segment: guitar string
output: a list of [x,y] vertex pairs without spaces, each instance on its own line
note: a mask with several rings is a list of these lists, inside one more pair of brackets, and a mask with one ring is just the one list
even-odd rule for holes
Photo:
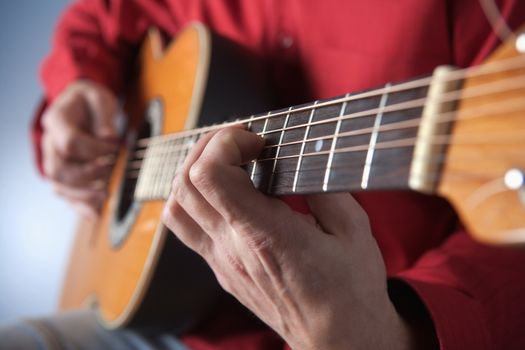
[[[403,147],[409,147],[415,144],[417,138],[411,138],[409,139],[383,142],[376,144],[376,149],[389,149]],[[496,141],[503,141],[503,144],[507,144],[522,141],[523,139],[523,133],[519,131],[513,135],[507,133],[503,133],[499,135],[489,135],[493,137],[496,136]],[[333,152],[337,154],[345,154],[358,152],[362,152],[368,149],[369,145],[367,144],[336,149]],[[488,140],[486,135],[479,134],[477,140],[465,142],[465,140],[459,142],[464,145],[477,144],[491,144],[496,143],[492,140]],[[435,135],[431,138],[435,139],[430,143],[444,145],[450,144],[450,135]],[[289,156],[273,157],[260,159],[256,160],[260,163],[267,161],[273,161],[277,159],[291,159],[298,158],[298,155],[291,155]],[[319,152],[304,153],[302,157],[325,155],[329,154],[332,151],[323,151]],[[482,159],[487,160],[487,154],[484,154],[475,159],[471,159],[469,160],[477,162]],[[416,162],[434,162],[435,160],[431,156],[428,160],[420,159],[415,159]],[[170,169],[169,174],[174,175],[180,167]],[[273,173],[276,175],[285,173],[288,171],[281,171]],[[522,158],[525,154],[520,153],[518,157]],[[306,171],[311,171],[315,169],[300,169]],[[325,170],[326,167],[323,167],[315,170]],[[437,156],[443,158],[442,153]],[[170,176],[169,183],[171,183],[172,176]],[[501,158],[500,153],[496,157]],[[167,175],[163,172],[164,177]],[[135,174],[138,175],[138,170]],[[164,181],[164,187],[166,186]]]
[[[150,193],[146,195],[137,195],[135,191],[128,191],[119,193],[123,197],[139,201],[143,201],[167,199],[171,189],[171,183],[161,183],[157,189],[147,188],[143,191]],[[477,181],[484,181],[488,182],[495,178],[503,180],[502,174],[486,173],[473,173],[466,171],[456,171],[447,171],[446,176],[448,180]],[[317,192],[331,192],[337,184],[332,183],[332,188],[329,187],[327,191],[321,191],[322,183],[321,181],[315,185],[302,185],[299,183],[299,189],[298,193],[304,192],[305,188]],[[347,172],[343,173],[338,173],[338,176],[343,176],[354,175],[355,177],[353,186],[357,189],[347,189],[352,192],[359,191],[361,179],[361,173],[354,173]],[[280,184],[277,182],[268,193],[275,195],[280,188],[285,193],[294,194],[290,189],[292,185],[286,184]],[[438,171],[424,172],[424,177],[430,181],[436,181],[444,175]],[[317,171],[321,171],[320,175],[324,175],[325,167],[321,168],[315,168],[303,170],[299,170],[298,174],[299,178],[306,173],[311,173]],[[347,166],[337,166],[332,169],[334,174],[341,169],[347,169]],[[288,173],[295,174],[296,170],[291,171],[277,172],[275,175]],[[376,181],[381,181],[382,176],[375,177]],[[421,176],[421,173],[412,173],[412,175]],[[408,177],[405,185],[408,189]],[[352,187],[352,183],[346,183],[346,185]],[[504,188],[508,191],[512,191],[512,189]],[[254,181],[254,184],[257,188],[257,184]],[[362,166],[362,162],[358,164]]]
[[[376,144],[376,149],[388,149],[406,147],[412,146],[416,138],[411,139],[406,139],[402,141],[389,141]],[[442,163],[445,160],[451,161],[451,157],[446,157],[441,153],[437,154],[433,153],[425,159],[421,159],[421,156],[415,156],[412,162]],[[366,151],[367,147],[362,146],[354,146],[337,149],[333,152],[337,154],[346,154]],[[523,140],[522,133],[517,134],[514,141],[508,133],[506,133],[498,136],[498,140],[503,139],[500,137],[505,137],[505,143],[509,144],[514,142]],[[449,141],[449,135],[435,135],[436,140],[432,143],[446,145]],[[272,161],[276,159],[293,159],[299,157],[295,155],[293,156],[286,156],[263,159],[258,160],[259,164],[266,161]],[[329,154],[332,151],[320,151],[322,152],[308,153],[303,154],[303,157],[308,156],[316,156]],[[164,181],[159,184],[154,184],[165,188],[170,184],[174,176],[170,176],[169,182]],[[475,159],[470,159],[478,163],[481,159],[485,160],[489,157],[486,153]],[[300,172],[307,171],[322,170],[326,170],[325,166],[318,168],[301,169]],[[275,172],[274,175],[283,174],[296,171],[295,168],[294,170],[280,171]],[[180,167],[170,169],[170,174],[174,175]],[[479,135],[484,137],[479,140],[485,144],[487,143],[486,136]],[[523,152],[515,155],[521,158],[525,155]],[[493,156],[500,159],[502,155],[498,154]],[[345,162],[345,168],[348,168],[348,164]],[[357,164],[363,165],[362,161]]]
[[[501,155],[497,154],[490,155],[484,154],[479,154],[467,156],[449,155],[445,155],[441,153],[434,153],[430,155],[417,155],[410,161],[410,165],[420,163],[435,165],[441,165],[450,161],[466,163],[477,163],[482,160],[490,162],[493,161],[497,162],[501,160]],[[362,174],[361,168],[365,164],[364,160],[351,159],[345,161],[344,165],[335,165],[330,168],[333,173],[342,168],[347,173]],[[326,166],[321,166],[317,167],[310,167],[299,170],[299,174],[306,172],[322,171],[324,173]],[[274,172],[274,175],[295,174],[296,170],[294,165],[293,167],[287,170],[282,170]],[[171,186],[172,180],[161,182],[157,185],[166,188],[167,186]],[[514,152],[513,156],[517,158],[521,158],[525,157],[525,152]],[[392,164],[386,165],[377,164],[374,168],[376,170],[388,167],[392,167]],[[254,178],[263,176],[266,172],[254,172]],[[171,173],[176,174],[181,167],[172,168]],[[459,172],[455,172],[455,170],[450,170],[447,174],[459,174]],[[483,177],[480,173],[474,174],[470,174],[468,175]],[[358,170],[352,170],[352,165],[356,165]],[[353,152],[342,152],[343,155]],[[130,175],[129,179],[136,179],[136,177],[131,177]],[[410,166],[406,163],[403,163],[404,166]]]
[[[440,113],[435,117],[439,118],[438,123],[443,123],[455,121],[459,121],[474,118],[489,116],[493,113],[513,112],[516,108],[508,109],[517,105],[519,109],[525,105],[525,100],[521,98],[515,98],[513,99],[506,99],[505,101],[493,104],[487,107],[483,105],[463,109],[460,117],[457,116],[455,111]],[[416,127],[423,118],[417,117],[411,119],[393,123],[385,124],[378,128],[378,131],[394,131]],[[191,149],[192,145],[186,145],[178,147],[175,145],[168,148],[160,149],[150,149],[157,155],[161,155],[168,154],[178,156]],[[316,142],[328,139],[332,139],[335,135],[325,135],[298,141],[292,141],[279,144],[279,146],[288,146],[296,144]],[[344,137],[368,134],[373,130],[369,127],[340,133],[338,137]],[[146,154],[146,148],[135,152],[135,161],[141,161]],[[264,148],[269,149],[278,145],[269,145]],[[135,163],[134,168],[139,168],[141,164]],[[482,112],[481,114],[471,113],[473,112]],[[347,116],[343,116],[342,119],[346,119]]]
[[[459,139],[454,142],[450,142],[450,136],[447,134],[440,134],[432,136],[433,140],[426,140],[426,142],[432,145],[461,145],[465,146],[482,144],[499,145],[518,142],[522,140],[523,136],[523,131],[517,131],[515,135],[510,135],[506,133],[499,135],[489,135],[496,136],[494,140],[487,139],[487,135],[465,135],[469,138]],[[376,144],[376,149],[393,149],[403,147],[409,147],[414,146],[417,142],[417,137],[393,141],[381,142]],[[168,161],[164,161],[156,167],[152,166],[148,168],[148,172],[157,172],[159,171],[163,173],[170,172],[171,167],[181,162],[181,158]],[[365,144],[335,149],[333,153],[347,153],[360,152],[368,150],[368,144]],[[298,154],[275,157],[260,158],[256,160],[258,163],[277,160],[292,159],[299,158]],[[327,150],[325,151],[318,151],[302,154],[303,157],[316,156],[322,156],[331,153]],[[128,168],[126,172],[129,178],[138,177],[140,168]],[[253,163],[253,161],[247,164]]]
[[[358,100],[382,95],[387,92],[392,93],[409,90],[420,87],[428,87],[432,84],[433,76],[422,78],[392,86],[388,89],[382,88],[345,97],[337,98],[329,101],[321,102],[314,106],[307,106],[289,110],[272,113],[272,112],[256,117],[233,121],[192,130],[186,130],[171,134],[155,136],[138,140],[138,145],[145,145],[149,142],[156,140],[162,141],[164,139],[181,138],[203,134],[207,132],[231,126],[268,119],[289,114],[305,111],[310,111],[331,105],[335,105],[354,100]],[[460,82],[467,78],[497,73],[519,69],[525,67],[525,60],[522,56],[518,56],[498,61],[448,72],[446,76],[439,77],[439,83],[452,82],[456,81]]]
[[[475,179],[481,181],[485,180],[489,181],[493,177],[501,177],[501,174],[489,173],[490,169],[483,173],[477,172],[476,174],[466,171],[460,171],[454,169],[447,171],[447,178],[451,180],[455,179],[470,180]],[[356,187],[359,187],[361,171],[354,171],[351,169],[354,164],[358,169],[363,166],[364,160],[351,160],[345,161],[345,165],[335,166],[331,168],[333,173],[336,173],[340,170],[344,170],[344,174],[339,173],[338,175],[358,175],[355,181]],[[150,190],[150,196],[134,198],[140,200],[166,199],[165,195],[171,188],[171,181],[159,184],[157,192],[147,188],[146,190]],[[441,165],[450,160],[450,157],[446,157],[442,154],[432,154],[434,155],[419,158],[429,158],[427,159],[416,159],[416,162],[423,162],[437,165]],[[299,178],[303,174],[321,171],[324,175],[325,166],[301,169],[298,173]],[[425,177],[433,181],[439,179],[441,172],[435,171],[424,173]],[[275,172],[275,175],[292,174],[296,174],[296,169],[294,169]],[[289,185],[280,185],[277,183],[270,192],[274,193],[280,188],[289,188]],[[122,195],[135,196],[135,191],[127,191]],[[261,177],[264,173],[255,173],[255,178]],[[486,156],[481,156],[477,159],[482,159],[486,160]],[[313,188],[317,186],[302,186],[305,187]],[[405,168],[408,164],[401,163]],[[523,152],[520,156],[524,156]],[[286,192],[292,193],[290,190]],[[380,167],[375,169],[382,169]]]
[[[451,145],[458,145],[467,146],[483,144],[484,145],[502,145],[516,143],[523,143],[523,133],[525,130],[519,130],[512,134],[506,132],[496,135],[486,135],[482,134],[472,135],[464,135],[469,136],[450,143],[450,135],[446,134],[439,134],[430,136],[431,140],[427,139],[425,142],[432,145],[438,145],[442,146]],[[328,150],[309,152],[301,154],[304,157],[323,156],[332,153],[342,153],[344,154],[367,151],[369,147],[368,143],[346,147],[338,148],[332,151]],[[390,141],[385,141],[376,143],[376,149],[386,150],[413,146],[417,144],[417,137],[413,137]],[[270,162],[275,160],[296,159],[301,155],[296,154],[274,157],[269,157],[256,159],[257,163],[266,162]],[[174,160],[167,162],[163,161],[161,166],[154,169],[166,169],[166,165],[170,165],[179,163],[179,161]],[[244,165],[252,164],[253,161]],[[488,136],[493,136],[491,140]],[[501,153],[497,156],[501,158]],[[132,169],[136,171],[139,169]]]
[[[470,98],[481,97],[492,94],[504,92],[523,87],[525,87],[525,75],[511,78],[513,82],[519,82],[518,86],[509,87],[507,83],[498,82],[497,87],[505,87],[505,89],[495,91],[493,83],[481,85],[471,89],[466,89],[462,92],[458,90],[450,92],[446,98],[440,102],[457,102],[461,97],[461,101]],[[315,126],[334,123],[340,120],[345,120],[361,118],[367,116],[373,116],[379,109],[357,112],[304,124],[295,125],[289,128],[276,129],[269,131],[257,133],[257,135],[264,136],[270,133],[277,132],[284,132],[309,126]],[[391,105],[384,107],[383,112],[388,116],[386,113],[390,113],[409,110],[424,106],[425,99],[420,99],[421,104],[413,105],[406,102]],[[166,145],[166,140],[161,143],[154,143],[150,147],[165,147],[166,151],[170,153],[184,150],[188,150],[193,147],[193,143]],[[396,130],[394,124],[399,125],[400,130],[408,127],[403,122],[385,124],[380,126],[377,131],[392,131]],[[436,117],[441,118],[438,123],[455,121],[460,119],[452,117],[458,110],[442,113]],[[296,144],[298,143],[322,140],[322,138],[315,138],[298,141],[294,141],[265,146],[265,149]],[[354,130],[348,136],[353,134],[357,135],[364,134],[371,132],[371,128],[365,128]],[[145,149],[137,151],[135,159],[139,159],[145,155]],[[493,89],[488,89],[485,85],[489,85]],[[411,124],[409,127],[413,127],[418,126]],[[521,102],[524,99],[515,99]],[[325,139],[333,136],[327,135]],[[472,94],[472,90],[477,91]],[[418,118],[418,122],[423,118]],[[477,107],[485,109],[485,107]]]
[[[417,139],[413,138],[399,141],[394,141],[384,142],[376,144],[376,149],[388,149],[412,146]],[[347,154],[351,153],[362,152],[368,149],[368,145],[359,145],[337,149],[333,152],[336,154]],[[504,144],[514,143],[514,142],[523,140],[522,132],[515,135],[511,135],[505,133],[497,136],[497,141],[504,140]],[[432,143],[435,144],[445,145],[450,144],[449,135],[435,135]],[[463,145],[476,144],[491,144],[486,135],[478,135],[480,140],[472,142],[462,142]],[[294,159],[298,158],[297,154],[292,156],[285,156],[260,159],[257,161],[260,163],[267,161],[273,161],[276,159]],[[168,183],[171,183],[173,177],[180,167],[174,167],[166,174],[165,170],[160,172],[165,178],[169,173]],[[304,153],[302,157],[326,155],[330,153],[330,151],[323,151],[321,152],[316,152]],[[468,159],[473,162],[479,162],[479,160],[485,160],[489,157],[487,154],[483,154],[476,159]],[[415,162],[433,162],[434,158],[430,157],[427,159],[415,159]],[[514,157],[518,156],[522,159],[524,154],[517,154],[519,155],[513,154]],[[273,175],[278,175],[283,172],[278,171]],[[493,156],[496,157],[501,158],[500,154]],[[138,171],[134,174],[138,176],[139,172]],[[323,167],[318,170],[325,169],[327,167]],[[511,136],[515,136],[514,140]],[[129,173],[127,177],[131,177]],[[164,180],[164,187],[166,183]],[[443,155],[437,155],[441,157]]]

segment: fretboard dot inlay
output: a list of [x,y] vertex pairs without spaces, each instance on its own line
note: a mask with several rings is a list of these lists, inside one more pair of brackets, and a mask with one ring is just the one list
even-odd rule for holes
[[317,140],[315,144],[315,151],[318,152],[322,150],[323,144],[323,140]]

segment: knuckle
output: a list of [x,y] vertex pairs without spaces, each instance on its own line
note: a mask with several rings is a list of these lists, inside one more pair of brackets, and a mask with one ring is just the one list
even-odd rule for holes
[[62,118],[63,114],[60,109],[56,105],[52,105],[46,110],[42,116],[42,126],[45,131],[47,131],[53,129],[57,125],[57,121],[61,118]]
[[56,161],[53,161],[49,159],[43,163],[44,172],[46,176],[53,180],[59,180],[60,174],[61,173],[60,168]]
[[224,257],[226,261],[228,267],[227,270],[232,271],[236,274],[239,275],[243,276],[247,275],[247,271],[246,268],[240,259],[229,252],[224,252]]
[[164,225],[171,229],[172,228],[173,218],[173,211],[172,206],[173,205],[167,204],[163,211],[162,210],[161,220]]
[[171,201],[167,206],[163,213],[163,219],[166,219],[171,222],[172,220],[177,218],[184,214],[184,210],[182,206],[176,201]]
[[188,176],[191,183],[199,187],[209,187],[218,170],[218,166],[212,162],[205,160],[198,160],[190,167]]
[[216,137],[220,140],[227,142],[233,141],[234,138],[239,129],[234,128],[230,127],[228,127],[218,131]]
[[180,174],[174,178],[172,185],[172,194],[176,201],[181,201],[184,199],[186,192],[186,185],[183,174]]
[[64,136],[60,143],[59,142],[60,151],[64,156],[70,158],[75,156],[76,142],[75,132],[69,132],[64,135]]
[[264,236],[260,234],[255,234],[257,235],[249,235],[249,236],[245,238],[246,242],[246,244],[250,250],[258,252],[268,250],[270,250],[274,243],[272,239],[268,236]]

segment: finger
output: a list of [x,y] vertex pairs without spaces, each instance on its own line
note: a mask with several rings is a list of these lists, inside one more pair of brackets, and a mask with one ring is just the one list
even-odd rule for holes
[[93,187],[93,183],[100,183],[107,184],[112,168],[112,164],[110,164],[103,158],[98,158],[94,160],[85,162],[74,162],[63,159],[53,148],[52,150],[48,151],[44,160],[44,173],[52,180],[69,186],[78,187]]
[[164,208],[162,216],[162,221],[184,244],[205,258],[205,259],[209,257],[208,252],[211,251],[213,243],[212,240],[204,230],[188,215],[184,209],[176,200],[174,196],[170,196]]
[[91,160],[103,156],[116,153],[119,145],[114,142],[102,140],[93,136],[82,130],[72,123],[61,120],[56,120],[53,127],[48,133],[49,138],[51,139],[55,149],[60,156],[71,161],[80,161]]
[[100,206],[107,195],[105,191],[100,189],[77,188],[65,185],[61,183],[56,182],[52,182],[52,185],[55,192],[61,196],[73,201],[85,202],[92,206],[96,207],[100,207]]
[[224,223],[222,218],[218,212],[211,206],[194,186],[190,178],[190,172],[194,163],[201,155],[208,142],[214,135],[214,133],[210,133],[201,138],[185,161],[173,183],[171,197],[174,197],[170,202],[181,206],[184,210],[193,220],[197,221],[202,229],[209,234],[216,236],[216,233],[221,230]]
[[248,221],[253,221],[259,219],[260,224],[265,224],[268,218],[277,206],[287,206],[277,200],[271,199],[256,190],[247,173],[239,166],[258,156],[264,144],[264,140],[257,135],[245,130],[233,128],[228,128],[220,131],[209,141],[199,158],[192,167],[190,171],[190,178],[195,187],[210,204],[217,211],[231,224],[235,223],[242,224]]
[[368,216],[356,200],[348,193],[336,193],[332,194],[319,194],[306,196],[306,199],[312,213],[324,231],[330,234],[340,237],[351,238],[354,232],[361,232],[364,227],[369,227]]
[[94,219],[98,217],[104,200],[106,198],[106,194],[102,191],[73,188],[57,183],[53,183],[53,188],[57,194],[66,199],[79,214],[87,218]]
[[107,140],[118,140],[119,136],[115,121],[118,105],[118,101],[110,90],[101,85],[97,85],[97,88],[90,88],[85,90],[84,94],[90,114],[92,117],[92,126],[94,135]]

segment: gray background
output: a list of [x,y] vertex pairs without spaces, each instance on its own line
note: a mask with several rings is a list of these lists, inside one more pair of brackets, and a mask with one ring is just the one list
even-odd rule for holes
[[38,176],[34,167],[29,139],[29,127],[32,114],[42,93],[38,78],[39,63],[49,49],[52,31],[58,16],[69,1],[63,0],[1,0],[0,8],[0,160],[0,322],[8,322],[20,317],[35,316],[52,313],[56,309],[66,262],[72,240],[76,216],[68,206],[54,195],[49,185]]

